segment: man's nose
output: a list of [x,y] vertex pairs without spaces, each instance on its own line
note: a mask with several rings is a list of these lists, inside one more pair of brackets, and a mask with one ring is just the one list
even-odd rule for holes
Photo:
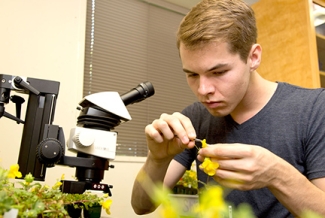
[[198,93],[201,95],[206,95],[213,92],[213,87],[210,80],[208,78],[204,77],[200,77],[199,82]]

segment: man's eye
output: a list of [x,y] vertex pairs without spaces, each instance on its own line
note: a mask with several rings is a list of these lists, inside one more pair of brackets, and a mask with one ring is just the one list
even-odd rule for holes
[[213,75],[221,75],[227,72],[226,70],[222,71],[217,71],[213,72]]
[[187,74],[187,77],[195,77],[199,74]]

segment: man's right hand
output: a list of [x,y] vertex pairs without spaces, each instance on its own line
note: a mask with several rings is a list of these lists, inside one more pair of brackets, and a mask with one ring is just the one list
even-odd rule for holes
[[194,139],[196,138],[196,133],[194,128],[189,118],[178,112],[171,114],[162,114],[159,119],[154,120],[152,123],[146,126],[145,130],[147,141],[148,148],[150,152],[149,157],[150,157],[157,161],[162,161],[173,158],[177,154],[181,152],[186,148],[190,149],[194,147],[195,145]]

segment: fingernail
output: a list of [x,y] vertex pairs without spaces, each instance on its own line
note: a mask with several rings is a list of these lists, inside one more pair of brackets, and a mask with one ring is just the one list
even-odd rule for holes
[[188,134],[190,138],[196,138],[196,133],[195,132],[191,132]]

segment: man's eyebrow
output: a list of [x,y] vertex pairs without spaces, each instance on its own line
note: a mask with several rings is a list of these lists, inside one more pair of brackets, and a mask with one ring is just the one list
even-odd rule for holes
[[[205,72],[207,72],[215,70],[228,66],[230,64],[223,63],[219,63],[221,64],[218,64],[212,67]],[[196,74],[196,73],[190,70],[183,68],[183,70],[185,73],[189,73],[194,74],[192,73]]]
[[186,73],[193,74],[197,74],[195,72],[188,70],[184,68],[183,67],[183,71]]

